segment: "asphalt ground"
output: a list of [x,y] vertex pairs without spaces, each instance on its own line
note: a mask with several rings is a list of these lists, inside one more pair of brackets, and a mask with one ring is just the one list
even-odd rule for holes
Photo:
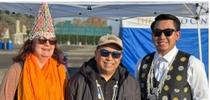
[[[68,59],[68,70],[70,73],[70,75],[73,75],[83,63],[84,62],[91,58],[94,54],[95,46],[72,46],[62,45],[61,47],[60,45],[61,51],[62,49],[65,55]],[[1,82],[3,77],[5,73],[12,64],[13,63],[12,58],[18,53],[19,49],[22,46],[20,45],[18,46],[14,46],[14,48],[10,50],[4,50],[0,49],[0,84]]]

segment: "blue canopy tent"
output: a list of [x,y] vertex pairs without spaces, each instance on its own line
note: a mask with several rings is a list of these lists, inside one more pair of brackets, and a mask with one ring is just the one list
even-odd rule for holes
[[[164,13],[172,14],[178,16],[192,18],[199,19],[200,16],[207,13],[208,15],[208,2],[143,2],[139,1],[141,2],[50,2],[48,3],[50,8],[51,12],[53,18],[68,17],[88,17],[95,16],[111,20],[117,21],[121,23],[124,20],[136,17],[144,17],[155,16],[159,14]],[[137,30],[140,31],[146,31],[145,34],[139,35],[138,32],[134,34],[131,34],[137,36],[134,38],[127,36],[129,32],[134,30],[125,30],[125,28],[121,27],[121,35],[123,42],[125,46],[124,53],[123,62],[128,68],[133,75],[135,71],[135,65],[134,65],[140,57],[140,56],[135,54],[139,54],[138,52],[142,52],[147,53],[149,51],[155,50],[154,49],[142,46],[146,43],[152,47],[151,40],[148,38],[150,34],[150,30]],[[35,16],[37,15],[40,4],[39,2],[31,2],[27,3],[15,2],[0,2],[0,10],[7,10],[11,12],[14,12],[27,14]],[[199,52],[199,57],[202,61],[202,53],[201,38],[206,37],[202,35],[201,34],[199,26],[197,29],[198,32],[196,37],[198,37],[198,41],[199,49],[197,52]],[[148,51],[140,51],[139,47],[135,46],[139,46],[143,48]],[[146,40],[140,40],[136,37],[145,37]],[[206,51],[203,51],[207,56]],[[209,59],[207,58],[203,58],[207,60]],[[207,3],[207,6],[203,6],[206,5]],[[141,54],[143,57],[142,53]]]

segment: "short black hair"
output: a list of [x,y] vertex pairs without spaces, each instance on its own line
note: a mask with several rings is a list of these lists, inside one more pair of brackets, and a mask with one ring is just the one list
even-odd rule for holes
[[152,23],[150,27],[152,31],[154,31],[155,25],[158,21],[165,20],[173,20],[174,24],[175,27],[177,31],[179,31],[181,26],[181,23],[179,19],[175,16],[170,14],[161,14],[159,15],[158,15]]

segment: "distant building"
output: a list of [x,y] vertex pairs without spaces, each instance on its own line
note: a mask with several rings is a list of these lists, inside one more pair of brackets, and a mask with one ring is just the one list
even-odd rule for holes
[[9,32],[9,28],[3,28],[5,29],[1,32],[0,33],[0,38],[1,40],[5,40],[10,38]]
[[[112,34],[112,27],[110,26],[98,24],[93,25],[93,24],[86,23],[82,22],[79,20],[75,20],[73,24],[71,21],[69,21],[59,22],[55,24],[55,33],[57,37],[60,44],[62,44],[64,43],[68,45],[72,44],[81,45],[95,45],[97,42],[100,36],[107,34]],[[97,22],[96,20],[95,24]],[[103,23],[105,23],[104,21]]]
[[22,33],[20,30],[20,22],[18,19],[16,22],[16,32],[17,33],[13,34],[13,40],[14,44],[23,44],[26,36],[27,35],[26,30],[26,26],[24,25],[22,25]]

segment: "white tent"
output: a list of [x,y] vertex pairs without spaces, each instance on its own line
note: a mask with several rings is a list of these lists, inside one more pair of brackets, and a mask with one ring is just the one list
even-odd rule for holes
[[[186,3],[180,2],[171,2],[173,3],[167,2],[137,2],[108,2],[110,3],[102,2],[104,3],[98,2],[89,2],[84,3],[80,2],[76,3],[54,3],[50,2],[49,5],[53,18],[64,17],[87,17],[96,16],[109,19],[121,20],[125,18],[141,17],[150,16],[155,16],[162,13],[167,13],[172,14],[178,16],[186,17],[195,18],[206,13],[208,13],[208,2],[190,2]],[[40,6],[40,3],[12,3],[0,2],[0,10],[8,10],[12,12],[16,12],[23,13],[35,16],[37,15],[39,6]],[[206,5],[207,3],[207,6],[203,6]]]
[[[110,20],[121,21],[125,19],[137,17],[144,17],[155,16],[159,14],[164,13],[172,14],[177,16],[193,18],[198,19],[202,15],[206,15],[209,13],[208,2],[107,2],[109,3],[103,2],[70,2],[72,3],[64,2],[65,3],[57,2],[50,2],[49,5],[51,12],[53,18],[66,17],[87,17],[96,16]],[[35,16],[37,15],[39,6],[40,6],[40,3],[12,3],[0,2],[0,10],[7,10],[11,12],[15,12],[27,14]],[[202,59],[201,49],[201,45],[200,40],[201,42],[199,23],[198,25],[199,49],[201,61]]]

